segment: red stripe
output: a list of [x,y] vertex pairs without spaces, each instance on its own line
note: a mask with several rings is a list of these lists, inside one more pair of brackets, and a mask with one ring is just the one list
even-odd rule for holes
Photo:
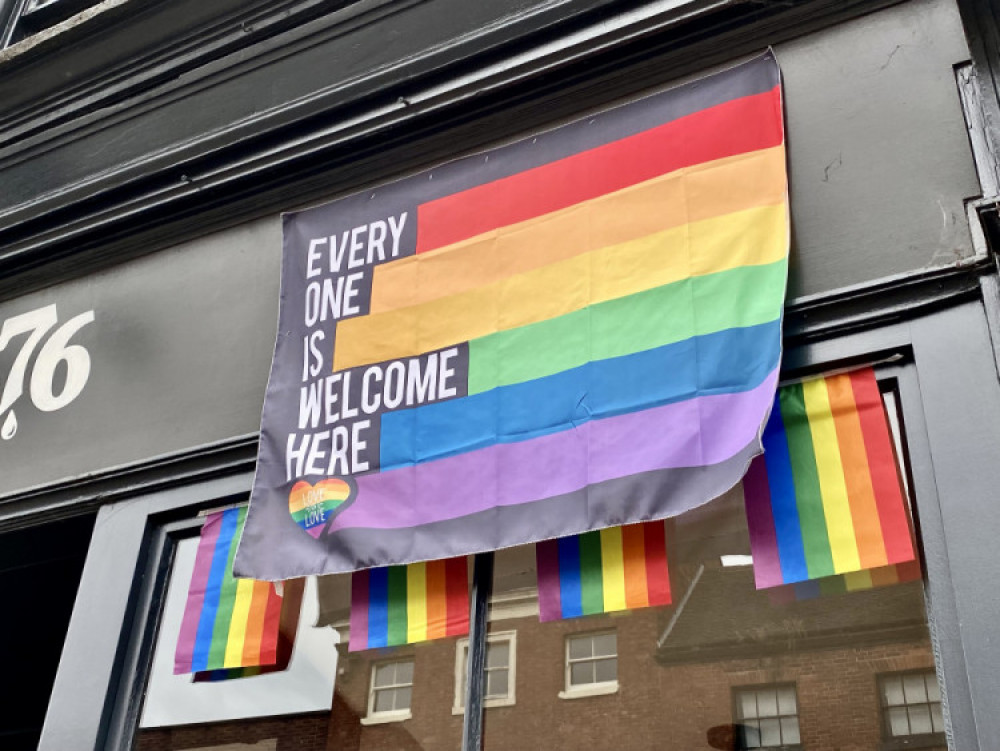
[[671,594],[667,560],[665,534],[665,524],[661,521],[643,523],[647,578],[649,606],[667,605],[671,603]]
[[417,253],[425,252],[514,223],[523,221],[573,205],[685,167],[779,145],[783,139],[779,87],[770,91],[728,101],[631,136],[473,188],[422,204],[418,208]]
[[276,663],[278,658],[277,653],[279,629],[282,605],[282,597],[278,596],[272,583],[269,592],[262,630],[260,650],[260,665],[272,665]]
[[914,552],[907,517],[907,513],[884,406],[874,373],[870,368],[851,373],[851,382],[860,420],[885,546],[888,565],[914,559]]
[[468,633],[469,623],[468,571],[466,557],[447,559],[445,563],[446,569],[447,626],[447,636],[460,636]]

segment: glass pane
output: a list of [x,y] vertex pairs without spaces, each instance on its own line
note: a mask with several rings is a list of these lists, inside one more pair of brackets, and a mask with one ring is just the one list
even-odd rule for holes
[[796,696],[794,688],[788,687],[778,689],[778,706],[779,714],[784,715],[792,715],[797,713]]
[[615,633],[598,635],[594,637],[594,656],[613,656],[617,654],[617,637]]
[[764,746],[781,745],[780,723],[777,719],[760,720],[761,744]]
[[394,689],[395,699],[395,710],[405,710],[411,708],[412,696],[412,688],[408,687],[403,688]]
[[758,709],[759,717],[763,718],[768,717],[775,717],[778,713],[776,692],[769,690],[762,690],[757,692]]
[[761,744],[760,732],[757,721],[753,721],[744,724],[742,728],[745,745],[749,748],[759,748]]
[[488,645],[487,652],[487,667],[508,667],[509,642],[496,642]]
[[409,684],[413,683],[413,673],[414,663],[409,661],[396,664],[395,683],[398,684]]
[[937,679],[936,674],[932,673],[926,677],[926,683],[928,699],[931,702],[940,702],[941,700],[940,688]]
[[905,700],[907,704],[922,703],[926,703],[927,699],[924,677],[920,674],[903,676],[903,684]]
[[797,717],[781,718],[781,722],[782,743],[787,745],[800,743],[799,725]]
[[609,682],[617,680],[617,658],[600,660],[596,662],[596,682]]
[[582,663],[575,663],[571,665],[571,685],[582,685],[594,682],[594,668],[592,662],[584,662]]
[[902,687],[902,679],[898,678],[889,678],[884,681],[883,686],[883,691],[885,699],[886,706],[896,706],[904,704],[905,700]]
[[374,712],[385,712],[394,710],[394,696],[393,689],[385,689],[383,690],[376,690],[374,698]]
[[508,694],[508,682],[509,672],[505,669],[491,671],[487,673],[487,696],[505,698]]
[[394,663],[376,666],[374,678],[374,686],[379,687],[392,685],[395,681],[396,667]]
[[910,734],[910,727],[907,712],[905,707],[897,707],[888,710],[888,717],[891,736],[904,736]]
[[933,732],[944,732],[944,726],[942,709],[942,705],[939,703],[931,704],[931,712]]
[[745,718],[757,718],[756,691],[742,691],[739,697],[739,716]]
[[909,717],[911,732],[913,734],[923,734],[932,732],[932,727],[929,707],[926,705],[921,706],[909,707]]
[[569,639],[569,655],[571,659],[579,659],[592,656],[593,638],[588,635],[583,637],[573,637]]

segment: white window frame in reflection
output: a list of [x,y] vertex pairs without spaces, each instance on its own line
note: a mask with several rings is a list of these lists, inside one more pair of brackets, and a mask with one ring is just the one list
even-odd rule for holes
[[[921,670],[910,670],[880,674],[878,678],[878,687],[883,731],[882,736],[885,742],[904,742],[915,739],[933,739],[943,745],[945,729],[940,689],[935,669],[929,668]],[[931,732],[913,732],[913,711],[924,707],[927,711],[928,720],[931,724]],[[920,678],[923,683],[922,696],[910,697],[904,683],[908,679]],[[903,709],[903,717],[906,721],[907,733],[897,733],[893,727],[892,713]],[[902,702],[896,702],[890,695],[889,684],[899,682]],[[940,729],[934,729],[934,725],[938,725]],[[937,718],[934,711],[937,707]]]
[[[618,668],[617,632],[612,628],[598,631],[568,634],[564,640],[564,665],[565,689],[558,694],[560,699],[573,699],[617,693],[619,689]],[[615,660],[616,678],[610,681],[599,681],[576,684],[572,683],[572,666],[576,664],[592,663],[613,658]],[[572,658],[570,651],[571,642],[589,638],[592,646],[594,638],[612,634],[615,638],[615,655],[592,656],[584,658]],[[590,652],[593,653],[593,645]]]
[[[413,657],[380,661],[372,663],[369,684],[367,717],[360,719],[361,725],[368,725],[395,722],[411,719],[412,697],[412,692],[415,682],[415,661]],[[410,706],[405,709],[399,709],[375,711],[377,693],[381,691],[396,690],[402,688],[411,688]],[[413,668],[413,677],[409,683],[395,683],[384,686],[375,687],[377,669],[391,665],[396,666],[409,663]]]
[[[487,637],[487,646],[502,643],[508,643],[508,666],[490,667],[487,660],[486,672],[487,676],[486,688],[488,689],[488,677],[491,672],[508,671],[507,694],[503,696],[484,694],[484,707],[488,708],[514,705],[516,701],[516,630],[489,633]],[[465,682],[467,653],[469,642],[468,637],[456,641],[455,680],[455,690],[452,711],[453,716],[464,714]]]
[[[735,722],[737,726],[736,748],[745,751],[769,751],[773,749],[801,749],[801,726],[799,718],[800,703],[797,692],[797,685],[793,682],[779,682],[779,683],[734,687],[732,691]],[[777,721],[779,725],[779,744],[763,745],[759,725],[760,721]],[[781,711],[779,695],[783,689],[791,689],[795,701],[794,713]],[[760,694],[773,693],[775,697],[775,714],[763,713],[759,706]],[[796,730],[800,741],[785,743],[785,730],[780,721],[794,718]],[[751,715],[743,712],[743,698],[750,695],[754,697],[756,711]],[[756,745],[748,740],[746,728],[753,722],[758,723]]]

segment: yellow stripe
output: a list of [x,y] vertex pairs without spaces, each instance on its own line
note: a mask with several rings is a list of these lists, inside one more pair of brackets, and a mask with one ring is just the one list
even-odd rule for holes
[[747,265],[761,265],[781,260],[787,255],[787,214],[785,204],[738,211],[715,219],[683,225],[629,242],[592,251],[468,291],[405,308],[339,321],[337,328],[334,370],[416,355],[486,335],[557,317],[591,305],[671,283],[695,275],[702,275]]
[[859,571],[849,572],[844,574],[845,583],[848,591],[854,591],[865,590],[873,588],[873,582],[870,570],[861,570]]
[[604,608],[605,612],[619,611],[627,609],[626,600],[622,531],[620,527],[614,527],[600,530],[602,565]]
[[242,667],[243,650],[251,603],[254,587],[254,579],[237,579],[237,589],[227,642],[224,663],[224,668]]
[[779,205],[785,201],[785,160],[782,146],[689,167],[558,211],[464,240],[455,244],[378,266],[374,271],[370,309],[372,314],[425,303],[485,286],[590,251],[616,245],[668,229],[757,207]]
[[837,436],[825,379],[819,378],[803,382],[803,396],[814,447],[819,482],[835,572],[839,574],[860,569],[860,561]]
[[428,628],[427,615],[427,596],[426,563],[415,563],[407,566],[407,643],[426,641]]

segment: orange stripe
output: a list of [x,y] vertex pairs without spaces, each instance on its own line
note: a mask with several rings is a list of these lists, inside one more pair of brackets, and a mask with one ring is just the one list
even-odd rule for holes
[[252,596],[247,622],[241,664],[245,666],[255,666],[261,664],[261,640],[268,598],[272,586],[270,582],[262,581],[254,581]]
[[884,566],[888,563],[861,424],[854,398],[850,374],[827,376],[826,382],[837,435],[861,568],[866,569]]
[[649,606],[643,528],[641,524],[622,526],[622,538],[624,573],[626,604],[629,609],[645,607]]
[[895,565],[889,565],[872,569],[870,573],[873,587],[881,587],[896,584],[899,580]]
[[447,633],[447,613],[446,574],[445,562],[441,560],[427,562],[426,567],[427,628],[427,636],[429,640],[445,637]]

